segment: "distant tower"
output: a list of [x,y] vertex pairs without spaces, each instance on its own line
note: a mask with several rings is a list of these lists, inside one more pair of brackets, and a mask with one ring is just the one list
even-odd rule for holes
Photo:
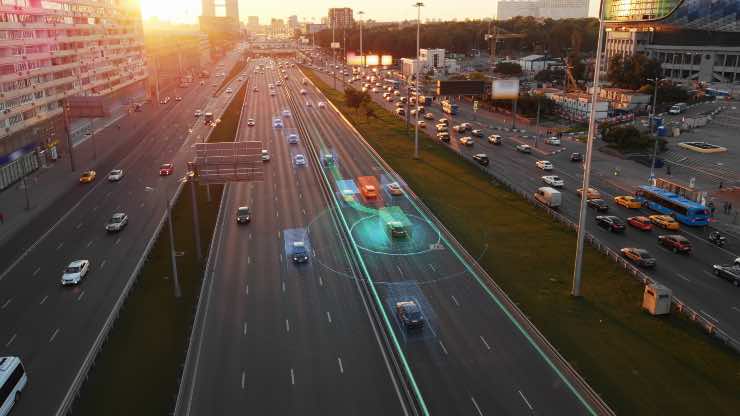
[[210,17],[215,16],[215,0],[202,0],[202,16],[206,16]]
[[239,20],[238,1],[239,0],[225,0],[226,14],[227,17],[231,17],[236,19],[237,21]]
[[238,0],[223,0],[223,3],[216,4],[216,0],[202,0],[202,16],[207,16],[209,17],[216,16],[216,6],[225,7],[225,16],[235,18],[238,20],[239,16],[238,7]]

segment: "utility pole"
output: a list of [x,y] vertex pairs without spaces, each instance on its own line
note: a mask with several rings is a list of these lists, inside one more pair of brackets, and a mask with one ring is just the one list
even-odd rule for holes
[[[424,4],[423,2],[418,2],[414,5],[417,9],[417,31],[416,54],[416,66],[415,70],[416,76],[415,85],[417,106],[418,108],[419,93],[420,77],[420,73],[419,75],[421,65],[420,60],[420,11]],[[419,137],[418,114],[418,110],[415,114],[415,129],[414,152],[414,159],[418,159],[419,157],[418,141]]]
[[331,20],[332,32],[332,39],[331,46],[330,44],[333,54],[333,62],[332,67],[333,81],[334,89],[336,89],[336,48],[334,47],[335,39],[335,18],[333,15]]
[[71,137],[71,132],[69,116],[69,107],[70,107],[68,99],[65,98],[63,101],[63,116],[65,132],[67,143],[67,147],[69,155],[70,161],[71,171],[73,172],[75,171],[75,167]]
[[[655,82],[653,98],[653,102],[649,119],[649,134],[653,136],[653,122],[655,117],[657,101],[658,86],[661,78],[657,77],[654,79],[647,79]],[[658,141],[657,134],[654,137],[654,146],[652,158],[651,163],[651,168],[650,175],[649,179],[652,185],[655,185],[655,162],[657,155]]]
[[541,100],[539,95],[537,95],[537,107],[536,124],[535,145],[535,147],[537,147],[537,143],[540,135],[540,108]]
[[364,77],[365,71],[365,59],[363,47],[363,24],[362,15],[365,13],[362,11],[357,12],[360,16],[360,43],[361,65],[361,72]]
[[594,136],[596,127],[596,107],[598,96],[600,72],[604,27],[603,0],[600,0],[599,23],[596,58],[594,73],[594,79],[591,97],[591,108],[587,141],[586,159],[584,168],[582,188],[579,210],[579,221],[577,229],[577,248],[575,260],[573,284],[571,294],[576,297],[581,296],[582,261],[586,222],[586,204],[589,186],[590,186],[590,174]]
[[174,236],[172,221],[171,206],[169,196],[166,201],[166,212],[168,223],[168,228],[170,244],[170,250],[171,264],[173,276],[174,290],[175,298],[179,299],[181,296],[181,289],[180,289],[178,273],[176,262],[176,258]]
[[199,216],[197,204],[196,191],[196,183],[192,175],[189,179],[191,191],[191,198],[193,221],[194,236],[196,249],[196,254],[199,262],[202,261],[202,253],[200,232],[199,225]]

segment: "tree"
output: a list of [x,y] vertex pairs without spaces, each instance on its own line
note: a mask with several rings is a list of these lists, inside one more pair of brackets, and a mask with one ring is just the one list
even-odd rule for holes
[[[679,102],[685,102],[689,100],[689,95],[686,89],[678,85],[664,81],[660,83],[658,88],[657,103],[660,104],[671,104]],[[652,97],[654,90],[654,82],[641,87],[640,92],[648,94]]]
[[651,146],[652,142],[651,138],[646,134],[641,133],[635,126],[617,126],[613,127],[605,128],[602,133],[602,139],[612,147],[625,151],[628,150],[633,150],[637,151],[647,149]]
[[520,75],[522,72],[521,66],[517,63],[507,62],[501,62],[496,65],[494,71],[501,74],[506,75]]
[[345,95],[345,102],[348,107],[358,110],[361,105],[370,101],[371,99],[369,95],[365,92],[359,91],[349,85],[344,91]]
[[545,69],[537,73],[534,77],[535,80],[541,82],[552,82],[557,81],[562,83],[564,75],[562,70]]
[[609,60],[609,64],[607,78],[611,84],[617,87],[635,90],[650,82],[648,79],[659,77],[661,70],[660,63],[642,54],[636,54],[631,56],[615,55]]

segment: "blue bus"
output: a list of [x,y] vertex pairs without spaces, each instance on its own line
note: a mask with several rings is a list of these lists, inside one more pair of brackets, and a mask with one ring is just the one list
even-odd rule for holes
[[452,115],[456,115],[458,112],[458,108],[457,104],[453,104],[448,100],[443,100],[441,103],[442,108],[443,112]]
[[662,214],[672,216],[678,221],[686,225],[693,226],[704,226],[708,225],[710,216],[708,210],[704,205],[667,190],[655,186],[645,185],[640,185],[635,193],[637,198],[647,207]]

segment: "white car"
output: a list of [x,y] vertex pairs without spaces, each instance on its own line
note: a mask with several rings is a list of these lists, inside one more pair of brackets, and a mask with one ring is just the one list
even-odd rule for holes
[[299,138],[298,134],[294,133],[292,133],[288,135],[287,139],[289,144],[297,144],[299,139]]
[[228,94],[230,94],[234,91],[230,88],[228,88],[224,91]]
[[287,109],[285,109],[284,111],[283,109],[282,115],[285,117],[289,117],[291,116],[291,112]]
[[112,182],[116,181],[120,181],[124,175],[124,171],[121,169],[113,169],[115,170],[111,170],[108,176],[108,181]]
[[199,109],[194,111],[194,117],[198,117],[202,116],[203,112]]
[[321,108],[325,108],[326,106],[325,102],[321,101],[319,102],[318,103],[318,107]]
[[564,182],[562,179],[555,175],[551,175],[547,176],[542,176],[542,180],[547,184],[553,187],[562,187],[564,186]]
[[305,107],[312,107],[312,103],[310,101],[306,101],[305,105],[307,106]]
[[560,139],[557,137],[553,136],[545,139],[545,143],[547,144],[559,146],[561,143]]
[[268,150],[264,149],[261,152],[261,160],[265,162],[270,160],[270,156]]
[[306,95],[307,93],[308,92],[304,89],[301,89],[300,92],[301,95]]
[[270,96],[275,96],[276,94],[274,90],[271,90],[270,92]]
[[306,164],[306,160],[304,155],[300,154],[299,154],[294,157],[294,163],[297,165],[304,165]]
[[424,116],[425,119],[428,120],[432,120],[434,119],[434,115],[431,113],[426,113]]
[[273,121],[273,127],[276,128],[283,128],[283,123],[281,119],[279,118],[274,118]]
[[426,128],[426,124],[424,120],[418,120],[417,125],[418,123],[419,128]]
[[467,136],[459,139],[459,143],[466,146],[473,146],[474,144],[474,142],[472,138]]
[[553,169],[553,166],[551,162],[546,160],[540,160],[536,162],[536,166],[541,169],[544,170],[548,171]]
[[250,118],[251,119],[248,119],[247,124],[250,128],[251,127],[255,126],[255,120]]
[[128,223],[128,218],[127,214],[123,213],[114,213],[107,223],[105,227],[106,231],[111,232],[117,232],[122,230]]
[[89,260],[77,260],[70,263],[65,269],[62,276],[61,281],[61,285],[75,285],[80,283],[80,282],[87,274],[89,272],[90,264]]

